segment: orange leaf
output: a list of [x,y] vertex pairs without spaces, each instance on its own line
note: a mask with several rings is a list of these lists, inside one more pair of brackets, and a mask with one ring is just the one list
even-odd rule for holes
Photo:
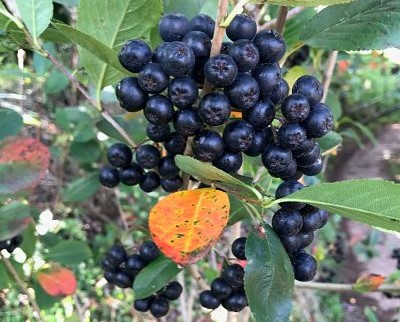
[[39,283],[46,293],[52,296],[63,296],[70,295],[74,294],[77,286],[77,282],[75,277],[72,271],[66,268],[59,267],[45,273],[43,272],[38,274],[38,279]]
[[353,289],[359,292],[367,292],[372,290],[376,290],[381,285],[382,285],[385,279],[386,278],[381,275],[375,274],[368,274],[358,278],[356,282],[353,286]]
[[218,239],[222,231],[227,224],[230,207],[228,196],[226,193],[212,188],[205,188],[194,190],[182,191],[171,194],[157,203],[151,210],[149,218],[149,227],[154,241],[163,253],[177,263],[181,265],[186,265],[194,263],[204,256]]

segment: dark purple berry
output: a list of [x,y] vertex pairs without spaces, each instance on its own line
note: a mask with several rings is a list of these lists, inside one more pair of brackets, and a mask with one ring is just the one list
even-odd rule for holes
[[128,274],[134,275],[138,273],[140,271],[146,266],[146,262],[141,256],[137,254],[133,254],[128,256],[125,263],[125,272],[130,273]]
[[140,88],[137,77],[126,77],[119,82],[116,87],[116,95],[120,105],[122,108],[129,112],[135,112],[139,111],[145,107],[146,101],[148,97],[148,94]]
[[224,124],[229,118],[231,113],[231,107],[229,99],[223,94],[218,92],[214,92],[205,95],[200,102],[198,109],[198,113],[201,119],[207,124],[212,126],[216,126]]
[[206,162],[211,162],[215,160],[221,156],[224,150],[224,142],[221,136],[217,132],[210,130],[201,130],[196,136],[193,141],[192,146],[193,153],[196,158],[201,161]]
[[196,58],[199,57],[209,57],[210,53],[211,45],[211,41],[208,35],[205,33],[201,31],[192,31],[188,33],[187,33],[182,40],[182,41],[186,44],[192,49],[194,54]]
[[245,151],[250,148],[255,134],[254,128],[247,122],[243,120],[235,120],[237,121],[230,122],[225,128],[223,132],[223,136],[225,145],[229,151],[236,152],[240,152]]
[[286,171],[293,160],[293,156],[291,151],[280,146],[274,143],[272,143],[267,146],[265,150],[262,154],[262,162],[265,167],[270,171],[276,173]]
[[119,273],[115,273],[115,277],[114,284],[121,288],[128,288],[132,287],[133,280],[132,279],[128,274],[121,272],[117,272]]
[[261,64],[254,69],[252,74],[254,78],[255,78],[259,85],[260,93],[264,96],[268,96],[270,93],[278,91],[280,89],[281,81],[281,71],[278,64]]
[[150,241],[145,241],[141,246],[139,249],[139,254],[143,260],[147,263],[149,263],[156,259],[160,254],[160,252],[158,248],[154,242]]
[[210,39],[214,38],[213,37],[214,30],[215,26],[215,22],[210,16],[203,14],[199,14],[192,18],[190,22],[190,30],[202,31],[203,32],[207,34]]
[[211,284],[211,291],[214,296],[220,300],[226,299],[227,298],[231,295],[232,291],[232,286],[227,283],[223,278],[219,277],[219,278],[214,279],[212,283]]
[[301,125],[297,123],[287,123],[282,125],[278,131],[277,136],[277,140],[280,145],[285,148],[291,149],[291,150],[295,149],[299,147],[303,144],[307,137],[305,129]]
[[305,120],[309,114],[310,110],[310,106],[308,101],[306,97],[301,94],[295,93],[288,96],[283,102],[281,108],[282,113],[285,118],[290,122],[301,122]]
[[158,30],[159,28],[159,33],[163,41],[168,42],[179,41],[189,32],[190,24],[188,19],[184,15],[177,13],[168,14],[163,16],[160,20]]
[[145,173],[142,180],[139,184],[140,188],[145,192],[151,192],[158,188],[160,184],[160,179],[159,175],[155,172],[154,171],[150,171],[146,173]]
[[250,17],[246,15],[242,14],[237,14],[226,29],[226,33],[229,39],[235,41],[241,39],[247,39],[252,40],[256,34],[257,30],[257,25],[255,21]]
[[150,308],[152,302],[154,298],[154,296],[152,296],[142,299],[135,299],[134,304],[135,311],[136,310],[140,312],[147,312]]
[[213,295],[211,291],[209,290],[205,290],[207,291],[204,291],[200,294],[199,299],[201,306],[208,309],[216,309],[221,303],[219,299]]
[[138,76],[138,82],[140,86],[145,92],[154,94],[163,92],[167,88],[169,80],[168,75],[164,72],[159,63],[149,63],[142,69]]
[[210,58],[205,65],[204,69],[205,77],[210,84],[219,87],[224,87],[228,86],[233,83],[236,78],[238,71],[236,64],[232,57],[224,54],[220,54]]
[[169,302],[167,299],[160,297],[158,298],[156,298],[151,302],[150,309],[151,314],[155,317],[158,318],[162,317],[168,314],[169,308]]
[[307,118],[303,123],[309,137],[315,138],[319,138],[325,135],[333,129],[334,123],[332,112],[328,106],[322,103],[317,104],[313,105]]
[[310,255],[306,253],[301,252],[301,253],[296,254],[292,260],[293,267],[294,269],[294,275],[296,280],[304,282],[310,281],[315,277],[317,269],[317,263],[315,259]]
[[251,40],[241,39],[236,41],[229,46],[228,51],[229,55],[234,59],[238,68],[239,72],[247,72],[253,70],[257,65],[259,61],[259,53],[257,48]]
[[173,156],[166,156],[162,158],[161,159],[158,166],[158,170],[160,174],[161,177],[166,178],[172,179],[178,175],[180,170],[176,165]]
[[137,163],[141,166],[146,169],[150,169],[155,168],[158,164],[161,157],[158,149],[152,145],[148,144],[144,144],[146,145],[141,145],[137,150],[135,155]]
[[171,281],[161,292],[160,295],[168,299],[169,300],[174,300],[178,299],[181,294],[183,290],[182,286],[179,282],[175,281]]
[[280,236],[290,236],[295,235],[299,232],[302,227],[303,219],[300,213],[296,211],[291,211],[280,209],[273,215],[272,222],[272,226],[276,233]]
[[121,65],[129,71],[134,73],[138,73],[147,63],[149,63],[152,57],[151,49],[144,41],[140,40],[131,40],[124,44],[119,53],[118,57]]
[[183,182],[180,176],[178,176],[176,177],[171,179],[163,178],[161,180],[161,186],[164,191],[172,193],[178,191],[181,187],[183,183]]
[[298,167],[300,171],[302,171],[305,175],[310,176],[314,176],[318,174],[322,171],[323,167],[323,163],[321,158],[318,158],[315,162],[310,165],[306,166],[300,166]]
[[181,77],[173,79],[170,83],[168,87],[168,94],[172,104],[179,108],[183,108],[192,106],[196,101],[198,97],[198,88],[196,83],[191,77],[185,76],[186,77]]
[[182,42],[175,41],[168,44],[165,48],[163,59],[161,63],[162,67],[167,74],[176,77],[180,77],[189,74],[192,70],[194,66],[195,62],[195,57],[193,51],[189,46]]
[[117,167],[121,167],[128,166],[130,163],[132,159],[132,152],[130,148],[126,144],[120,143],[115,143],[108,148],[107,152],[107,156],[109,163],[113,166]]
[[168,137],[164,144],[165,149],[167,150],[169,155],[183,154],[186,146],[187,137],[182,134],[178,132],[172,132]]
[[256,130],[261,130],[269,126],[272,122],[275,116],[275,109],[272,103],[268,100],[262,100],[257,102],[257,104],[249,109],[245,110],[243,113],[243,119],[250,123]]
[[225,279],[228,284],[235,288],[241,287],[244,283],[244,271],[243,267],[238,264],[233,264],[226,267],[225,267],[222,273],[222,277]]
[[225,151],[219,158],[213,161],[213,165],[222,170],[228,173],[233,173],[237,172],[240,168],[242,164],[243,160],[242,155],[240,152],[235,152]]
[[186,108],[176,112],[174,116],[174,122],[173,122],[175,130],[185,136],[192,136],[198,133],[202,128],[203,124],[199,116],[197,111],[191,108]]
[[223,301],[222,302],[222,306],[227,310],[233,312],[238,312],[244,309],[248,304],[247,298],[246,297],[244,293],[240,292],[235,292],[237,293],[234,293],[228,298]]
[[111,166],[106,165],[101,168],[99,172],[99,180],[102,185],[109,188],[113,188],[117,186],[120,182],[118,169],[115,168]]
[[322,99],[323,95],[323,89],[322,85],[319,81],[319,80],[312,76],[307,75],[303,75],[298,79],[296,81],[294,85],[293,84],[292,92],[294,93],[298,93],[304,95],[308,100],[311,106],[317,103]]
[[238,238],[233,242],[231,247],[232,253],[234,256],[240,260],[246,260],[245,250],[246,238],[247,237],[241,237],[239,238]]
[[[289,180],[282,182],[277,188],[275,194],[275,198],[278,199],[283,198],[292,194],[304,188],[304,185],[297,181],[293,180]],[[280,205],[283,209],[288,210],[299,210],[305,206],[305,204],[304,203],[294,202],[289,202],[285,203],[280,203]]]
[[155,142],[161,142],[165,141],[170,133],[170,128],[168,124],[164,124],[158,125],[150,123],[149,123],[146,128],[146,133],[149,139]]
[[171,121],[173,117],[174,113],[173,105],[170,100],[166,97],[162,95],[157,94],[150,97],[147,101],[146,106],[144,109],[144,115],[149,122],[153,124],[160,125],[165,125]]
[[275,30],[271,29],[267,29],[259,32],[254,39],[255,44],[258,48],[260,56],[260,61],[267,63],[276,63],[284,56],[286,49],[286,45],[284,40],[282,36]]
[[230,101],[233,106],[240,110],[246,110],[252,107],[257,103],[260,93],[259,87],[257,81],[251,76],[245,73],[239,73],[233,83],[225,88],[224,93],[228,97]]
[[143,178],[144,174],[143,170],[141,166],[134,162],[133,162],[127,167],[125,167],[121,169],[119,174],[120,180],[123,184],[130,186],[133,186],[141,182]]

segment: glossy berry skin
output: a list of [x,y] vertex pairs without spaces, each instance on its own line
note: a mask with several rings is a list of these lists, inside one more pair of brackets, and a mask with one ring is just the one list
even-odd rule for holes
[[158,174],[156,172],[152,171],[149,171],[145,173],[142,180],[139,184],[140,188],[145,192],[151,192],[158,188],[160,184],[160,178]]
[[229,285],[236,288],[241,287],[244,283],[244,271],[243,267],[237,264],[234,264],[230,265],[223,269],[222,276]]
[[228,173],[233,173],[237,172],[240,168],[242,164],[243,160],[242,155],[240,152],[235,152],[225,151],[219,158],[213,161],[213,165],[222,170]]
[[227,283],[223,278],[219,277],[215,279],[214,279],[212,283],[211,284],[211,291],[214,296],[220,300],[226,299],[227,298],[231,295],[232,291],[232,286]]
[[280,209],[273,215],[272,222],[272,226],[276,233],[281,236],[288,236],[295,235],[299,232],[302,227],[303,219],[300,213],[296,211],[291,211]]
[[297,93],[288,96],[283,102],[281,108],[282,113],[285,118],[290,122],[301,122],[305,120],[309,114],[310,110],[310,106],[307,99],[304,95]]
[[163,69],[168,75],[176,77],[181,77],[190,73],[194,67],[195,61],[195,57],[193,51],[186,43],[180,42],[175,41],[168,44],[165,48],[163,58],[161,65]]
[[125,144],[121,143],[115,143],[108,148],[107,153],[107,158],[110,164],[116,167],[121,167],[128,166],[130,163],[132,159],[132,152],[130,148]]
[[209,16],[204,14],[200,14],[195,16],[194,16],[190,22],[190,30],[192,30],[201,31],[207,34],[210,39],[214,38],[213,37],[214,30],[215,26],[215,21]]
[[287,82],[282,78],[279,84],[279,88],[270,93],[267,93],[264,98],[268,98],[274,105],[278,105],[282,103],[284,99],[288,96],[289,92],[289,86]]
[[284,170],[280,171],[273,171],[269,169],[268,170],[269,174],[274,177],[280,178],[285,181],[290,180],[295,180],[294,176],[296,176],[298,171],[297,166],[296,160],[295,159],[291,159],[293,160],[288,164]]
[[272,29],[266,29],[268,30],[263,30],[258,33],[253,40],[259,51],[260,57],[260,61],[267,63],[277,63],[284,56],[286,49],[286,45],[284,40],[282,36],[276,31]]
[[246,260],[245,250],[246,238],[247,237],[239,237],[241,238],[237,238],[232,244],[231,249],[233,255],[240,260]]
[[105,270],[103,276],[104,274],[104,277],[108,283],[114,284],[115,282],[116,273],[111,271]]
[[208,309],[216,309],[221,303],[219,299],[213,295],[211,291],[209,290],[205,290],[207,291],[204,291],[200,294],[199,299],[201,306]]
[[270,100],[261,100],[256,103],[256,105],[248,109],[243,112],[243,119],[250,123],[253,127],[253,128],[257,130],[261,130],[269,126],[272,122],[275,116],[275,108]]
[[131,40],[124,44],[119,53],[118,57],[121,64],[124,68],[133,73],[138,73],[145,65],[151,61],[152,55],[151,49],[144,41],[140,40]]
[[234,293],[228,298],[223,301],[222,302],[222,306],[227,310],[233,312],[238,312],[244,309],[248,304],[248,302],[246,296],[241,292],[238,292]]
[[179,282],[175,281],[172,281],[164,288],[160,294],[162,296],[168,299],[169,300],[174,300],[178,299],[181,294],[183,290],[182,286]]
[[259,61],[259,53],[257,48],[251,40],[244,39],[240,39],[231,44],[228,48],[228,53],[235,61],[237,65],[239,72],[247,72],[253,70],[257,65]]
[[223,132],[223,136],[225,145],[229,151],[235,152],[239,152],[246,151],[251,145],[254,138],[255,132],[254,128],[247,122],[243,120],[235,120],[237,121],[230,122],[225,128]]
[[164,143],[164,146],[167,151],[169,155],[183,154],[184,150],[185,150],[187,138],[182,134],[178,132],[174,132],[169,135],[167,139]]
[[159,28],[159,34],[163,41],[168,42],[179,41],[189,32],[190,24],[188,19],[184,15],[177,13],[169,14],[163,16],[160,20],[158,30]]
[[302,145],[305,140],[306,140],[307,136],[305,129],[301,125],[297,123],[287,123],[282,125],[278,131],[277,136],[277,140],[279,144],[283,147],[293,150]]
[[293,86],[292,91],[294,93],[298,93],[303,95],[306,97],[310,104],[312,106],[317,103],[322,99],[323,95],[323,89],[322,85],[319,81],[319,80],[312,76],[308,75],[304,75],[299,78],[296,81]]
[[146,262],[144,260],[141,256],[137,254],[133,254],[128,256],[125,263],[125,272],[126,272],[133,275],[136,274],[140,271],[146,266]]
[[318,138],[322,137],[332,130],[334,124],[332,112],[328,106],[322,103],[314,104],[307,118],[303,124],[307,132],[307,136],[314,138]]
[[168,43],[166,42],[162,42],[157,46],[153,52],[152,61],[154,62],[161,63],[165,54],[166,45],[167,47]]
[[107,256],[113,264],[117,266],[121,264],[122,262],[126,260],[126,256],[127,256],[126,252],[123,246],[119,245],[113,245],[107,252]]
[[151,303],[150,307],[150,311],[154,317],[159,318],[164,316],[167,315],[167,314],[169,310],[169,302],[167,299],[160,297],[159,298],[155,298]]
[[99,172],[99,180],[102,185],[109,188],[113,188],[117,186],[120,182],[118,169],[115,168],[111,166],[106,165],[101,168]]
[[121,107],[127,111],[131,112],[135,112],[139,111],[144,108],[148,97],[148,94],[140,88],[137,77],[126,77],[119,82],[116,87],[116,95],[118,100]]
[[196,83],[191,77],[185,76],[184,77],[174,78],[170,83],[168,87],[168,94],[169,98],[173,105],[179,108],[183,108],[192,106],[196,101],[198,97],[198,88]]
[[146,106],[144,109],[144,115],[149,122],[153,124],[160,125],[165,125],[171,121],[172,121],[174,113],[173,105],[168,98],[162,95],[157,94],[150,97],[147,101]]
[[178,191],[179,189],[182,185],[182,180],[180,176],[178,176],[176,177],[171,179],[163,178],[161,180],[161,186],[164,191],[172,193]]
[[154,296],[152,296],[142,299],[135,299],[134,304],[135,311],[136,310],[140,312],[147,312],[150,308],[152,302],[154,298]]
[[221,46],[221,50],[220,52],[221,54],[225,54],[228,55],[229,53],[229,47],[233,44],[230,42],[223,42]]
[[321,157],[321,153],[319,145],[316,143],[315,143],[311,150],[306,153],[302,154],[303,155],[296,156],[296,159],[298,166],[305,167],[309,166],[315,162]]
[[281,71],[278,64],[260,64],[252,73],[253,76],[259,84],[260,92],[262,96],[266,96],[273,92],[278,90],[281,83]]
[[185,136],[192,136],[196,134],[200,131],[203,126],[203,124],[198,114],[198,112],[191,108],[186,108],[176,112],[174,116],[174,120],[173,122],[175,130]]
[[318,226],[318,230],[319,229],[325,226],[328,221],[329,217],[329,213],[325,210],[321,209],[319,209],[320,219],[320,225]]
[[139,249],[139,254],[146,263],[149,263],[156,259],[160,254],[160,252],[158,248],[154,242],[150,241],[145,241],[141,246]]
[[322,159],[320,158],[318,158],[315,162],[308,166],[299,166],[300,171],[302,171],[305,175],[310,176],[314,176],[318,174],[322,171],[323,165]]
[[303,219],[303,226],[302,231],[307,232],[309,232],[314,231],[323,227],[326,223],[328,219],[328,212],[324,210],[311,206],[307,205],[306,207],[301,210],[301,212]]
[[215,160],[221,156],[224,150],[224,142],[221,136],[217,132],[210,130],[201,130],[196,136],[193,141],[192,146],[192,150],[195,157],[199,160],[205,162],[211,162]]
[[117,270],[119,265],[117,265],[107,256],[103,258],[101,262],[101,265],[103,269],[111,272],[115,272]]
[[115,277],[114,284],[121,288],[127,288],[132,287],[133,280],[131,278],[128,274],[120,272],[119,272],[115,274]]
[[294,275],[296,280],[304,282],[310,281],[315,277],[317,269],[317,263],[315,259],[310,255],[306,253],[300,252],[293,258],[292,262],[294,270]]
[[243,73],[239,73],[233,83],[225,88],[224,93],[229,99],[233,106],[240,110],[246,110],[252,107],[257,103],[260,93],[259,87],[257,81],[251,76],[247,74]]
[[212,126],[216,126],[224,124],[229,119],[231,112],[231,105],[229,100],[224,94],[216,92],[211,92],[213,93],[206,94],[201,100],[198,107],[198,113],[203,122],[207,124]]
[[314,233],[313,232],[309,232],[307,233],[300,231],[302,232],[299,232],[298,236],[301,242],[301,244],[300,248],[305,248],[309,246],[313,241],[314,237]]
[[137,150],[135,155],[137,163],[141,166],[146,169],[150,169],[155,168],[158,164],[161,158],[160,153],[158,149],[152,145],[148,144],[144,144],[146,145],[141,145]]
[[204,68],[205,77],[210,84],[217,87],[224,87],[228,86],[233,83],[238,73],[238,69],[236,64],[232,57],[228,55],[224,54],[220,54],[210,58],[205,65]]
[[312,139],[306,139],[301,146],[300,146],[292,151],[294,156],[297,158],[298,157],[304,156],[304,155],[309,153],[314,147],[316,144],[314,140]]
[[192,49],[194,54],[196,58],[199,57],[209,57],[211,48],[211,41],[208,35],[205,33],[201,31],[190,31],[190,32],[186,34],[182,40],[185,44],[186,44]]
[[190,77],[198,84],[204,84],[205,79],[204,72],[204,67],[205,65],[208,60],[208,58],[204,57],[198,57],[197,59],[196,57],[195,65],[191,73],[190,72]]
[[[304,185],[299,182],[295,180],[289,180],[282,182],[277,188],[275,194],[275,198],[278,199],[283,198],[300,190],[304,188]],[[286,203],[281,203],[280,205],[283,209],[288,210],[299,210],[305,206],[305,204],[303,203],[293,202],[290,202]]]
[[299,180],[303,175],[303,173],[301,171],[297,170],[297,165],[295,161],[296,160],[293,160],[296,165],[296,167],[295,167],[297,171],[294,171],[293,174],[285,175],[284,175],[280,177],[283,181],[294,180]]
[[252,40],[256,34],[257,29],[257,25],[255,21],[250,17],[246,15],[242,14],[237,14],[226,29],[226,33],[229,39],[233,41],[236,41],[240,39],[247,39]]
[[265,129],[261,130],[256,130],[255,133],[252,143],[249,148],[245,151],[244,152],[246,155],[254,157],[259,155],[263,152],[265,148],[269,143],[273,142],[273,136],[272,131],[269,127]]
[[146,133],[149,139],[155,142],[161,142],[165,141],[170,133],[170,128],[168,124],[157,125],[155,124],[149,123],[146,128]]
[[176,165],[173,156],[166,156],[162,158],[161,159],[158,166],[158,170],[161,176],[161,177],[166,178],[172,179],[178,175],[180,170],[179,169]]
[[163,91],[167,88],[169,79],[168,75],[164,72],[159,63],[149,63],[142,69],[138,76],[138,82],[143,91],[153,94],[164,92]]
[[299,250],[302,244],[302,241],[299,235],[293,235],[289,236],[280,236],[280,240],[281,242],[288,254],[291,254]]
[[270,143],[266,148],[262,154],[262,162],[265,167],[270,171],[275,173],[280,172],[287,170],[293,159],[293,156],[291,151],[280,146],[274,143]]
[[119,174],[120,178],[120,181],[124,184],[129,186],[133,186],[141,182],[143,178],[144,174],[142,167],[137,164],[137,163],[133,162],[127,167],[125,167],[121,169]]

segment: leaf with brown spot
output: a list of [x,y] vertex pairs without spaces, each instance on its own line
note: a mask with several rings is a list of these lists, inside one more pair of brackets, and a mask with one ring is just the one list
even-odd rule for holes
[[57,267],[47,272],[39,272],[37,278],[39,283],[46,293],[53,296],[62,296],[71,295],[75,293],[77,286],[77,282],[73,272],[66,268],[61,267]]
[[230,209],[230,205],[228,196],[225,192],[210,188],[182,191],[174,193],[161,200],[152,208],[149,218],[149,227],[154,241],[163,253],[177,263],[181,265],[186,265],[194,263],[203,257],[217,240],[227,223]]

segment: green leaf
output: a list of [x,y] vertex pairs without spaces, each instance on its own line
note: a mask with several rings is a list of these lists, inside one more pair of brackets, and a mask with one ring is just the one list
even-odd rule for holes
[[254,188],[246,184],[225,172],[217,168],[210,164],[201,162],[192,157],[180,155],[175,156],[175,161],[178,167],[183,171],[191,175],[199,178],[200,180],[213,183],[225,190],[235,195],[253,200],[259,200],[261,196],[259,192]]
[[326,104],[331,108],[333,116],[335,120],[339,120],[340,117],[341,119],[342,113],[342,108],[341,103],[337,94],[330,90],[328,93],[327,97]]
[[28,189],[37,182],[40,178],[41,174],[40,169],[37,165],[30,162],[14,162],[8,163],[0,164],[0,195],[11,195],[17,192]]
[[[268,0],[268,4],[272,4],[290,6],[314,6],[312,7],[323,5],[330,6],[339,4],[348,3],[355,0]],[[261,1],[253,1],[257,3],[262,3],[267,2],[267,0],[263,0]]]
[[32,223],[30,223],[23,233],[23,241],[20,247],[24,252],[28,258],[32,257],[33,254],[36,248],[36,242],[37,238],[35,234],[35,225]]
[[167,283],[177,275],[181,270],[178,265],[168,258],[161,254],[157,259],[152,262],[139,272],[135,279],[133,287],[135,294],[135,298],[144,298],[149,296],[153,294],[164,287]]
[[23,124],[23,120],[21,115],[17,112],[8,108],[4,108],[0,109],[0,140],[2,140],[8,137],[16,135],[20,130]]
[[203,0],[163,0],[164,8],[164,13],[180,13],[186,16],[190,19],[191,18],[199,13],[205,1]]
[[32,36],[33,40],[37,43],[38,37],[45,31],[48,26],[53,15],[53,4],[51,0],[16,0],[16,3],[20,12],[22,20]]
[[0,207],[0,240],[4,240],[9,239],[21,233],[29,224],[32,220],[30,213],[30,207],[20,202],[15,201]]
[[[95,38],[114,50],[118,51],[127,40],[137,38],[141,38],[150,39],[151,30],[158,22],[161,16],[162,8],[160,0],[81,0],[79,5],[77,26],[79,30],[88,34]],[[97,91],[106,86],[115,83],[125,75],[113,67],[102,62],[86,50],[80,50],[83,65],[91,78],[97,86]]]
[[79,161],[84,163],[88,163],[96,161],[100,158],[101,154],[100,146],[98,141],[96,140],[89,140],[91,141],[83,142],[79,142],[73,141],[70,146],[70,155]]
[[260,216],[260,211],[257,207],[246,202],[233,195],[229,195],[230,207],[230,213],[229,218],[228,225],[232,225],[242,220],[249,219],[253,217],[255,218],[259,218]]
[[374,179],[360,179],[331,183],[325,183],[305,188],[291,195],[284,198],[276,200],[268,206],[285,202],[304,202],[312,205],[343,216],[353,220],[389,230],[400,232],[400,185],[389,181]]
[[342,143],[342,139],[341,135],[336,132],[332,131],[331,131],[323,137],[316,140],[324,154],[329,154],[329,152],[333,150],[338,148]]
[[55,303],[60,302],[61,298],[62,297],[54,297],[46,293],[36,279],[35,278],[32,282],[32,288],[34,289],[35,293],[35,299],[37,302],[40,308],[43,310],[49,309],[53,307]]
[[69,82],[68,78],[61,72],[55,69],[53,69],[47,78],[44,84],[44,92],[47,94],[54,94],[58,93],[62,91],[68,86]]
[[318,47],[333,50],[364,50],[382,49],[390,47],[398,47],[400,44],[400,2],[397,0],[359,0],[351,3],[327,8],[315,15],[301,33],[300,38],[313,47]]
[[45,254],[46,259],[57,262],[61,264],[68,265],[74,265],[79,264],[92,256],[92,253],[86,242],[80,241],[66,240],[62,241],[53,247],[49,248],[47,254]]
[[67,187],[62,193],[62,197],[65,202],[75,202],[82,201],[91,197],[97,192],[100,187],[100,185],[97,173],[94,173],[88,177],[80,178],[70,183]]
[[262,322],[266,321],[277,322],[281,322],[288,321],[292,307],[292,298],[294,286],[294,281],[293,270],[289,258],[278,237],[269,225],[264,224],[266,238],[262,238],[254,232],[250,232],[246,242],[246,253],[247,263],[244,277],[246,296],[247,296],[250,308],[256,322]]
[[0,261],[0,289],[5,289],[9,287],[11,283],[11,278],[8,273],[7,269],[2,261],[1,263]]

